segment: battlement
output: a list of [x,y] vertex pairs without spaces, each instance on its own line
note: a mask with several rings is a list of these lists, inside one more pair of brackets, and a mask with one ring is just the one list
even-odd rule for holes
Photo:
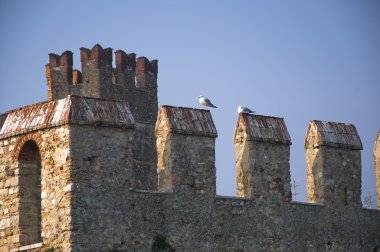
[[[361,151],[363,147],[355,126],[351,124],[311,120],[305,138],[308,203],[293,202],[290,181],[290,147],[292,140],[283,118],[251,114],[239,114],[234,133],[236,164],[236,197],[216,196],[215,142],[218,135],[210,110],[170,106],[161,106],[158,110],[157,93],[157,61],[116,50],[115,55],[116,68],[112,68],[112,49],[96,45],[91,49],[81,48],[82,71],[73,69],[72,53],[67,51],[60,55],[50,54],[46,69],[49,91],[49,101],[39,103],[8,111],[0,116],[0,251],[15,251],[32,247],[41,252],[49,248],[65,251],[150,251],[158,241],[179,251],[370,251],[380,244],[380,211],[373,209],[363,209],[361,203]],[[374,145],[375,170],[378,195],[380,195],[380,131]]]
[[80,47],[80,52],[81,60],[82,64],[85,64],[91,61],[95,62],[97,67],[100,68],[104,65],[112,65],[112,48],[104,48],[104,49],[98,44],[96,44],[91,50],[87,48],[82,47],[81,49]]
[[156,125],[156,134],[158,134],[162,131],[173,133],[188,135],[192,135],[213,137],[217,137],[217,132],[211,114],[209,110],[197,109],[192,108],[180,107],[169,106],[165,105],[166,106],[161,106],[159,113],[158,118]]
[[215,147],[215,140],[217,133],[210,111],[206,110],[178,107],[162,106],[159,111],[158,119],[156,125],[158,164],[159,186],[158,190],[168,192],[195,193],[193,192],[205,193],[211,196],[215,195],[216,191]]
[[73,57],[72,59],[73,53],[70,51],[65,51],[60,56],[56,54],[52,53],[49,54],[49,65],[52,67],[61,67],[65,66],[68,67],[72,67],[73,65]]
[[325,122],[316,120],[312,120],[309,125],[307,131],[307,136],[305,140],[305,148],[318,148],[321,146],[328,146],[332,147],[359,150],[363,149],[361,141],[356,129],[354,125],[345,123]]
[[258,115],[239,114],[234,136],[234,140],[236,152],[237,188],[237,195],[241,197],[255,198],[261,201],[280,201],[291,201],[290,167],[289,163],[291,139],[286,126],[284,120],[280,118]]
[[239,114],[234,136],[234,142],[236,143],[244,141],[242,140],[259,142],[276,143],[291,144],[291,139],[286,127],[285,123],[283,118],[274,117],[259,115]]
[[330,122],[325,122],[314,120],[309,123],[305,144],[307,163],[308,195],[308,201],[312,202],[321,203],[333,206],[344,205],[349,205],[357,207],[361,207],[361,158],[362,143],[354,125],[350,124]]
[[[44,232],[43,244],[60,248],[65,244],[78,250],[89,248],[96,249],[107,244],[117,244],[121,247],[129,243],[113,237],[127,236],[142,242],[151,242],[156,231],[167,234],[174,247],[185,249],[195,242],[197,250],[208,250],[208,232],[219,234],[211,240],[216,244],[212,250],[232,248],[256,249],[281,247],[285,251],[305,250],[308,243],[301,240],[297,243],[289,242],[298,237],[302,237],[309,232],[320,237],[312,242],[313,246],[322,251],[326,246],[337,249],[359,250],[375,247],[380,241],[376,235],[380,229],[380,215],[378,211],[361,209],[360,194],[361,181],[360,170],[360,158],[361,142],[354,125],[332,122],[310,121],[305,139],[307,166],[309,204],[292,202],[291,194],[289,161],[291,138],[283,118],[260,115],[239,114],[235,131],[237,197],[216,197],[215,141],[217,131],[209,110],[167,106],[161,106],[155,128],[158,163],[158,180],[157,191],[145,190],[143,181],[151,178],[140,155],[145,152],[145,144],[152,142],[141,140],[147,129],[135,125],[134,116],[127,102],[71,96],[64,99],[45,102],[6,112],[6,117],[0,132],[1,167],[8,167],[3,173],[6,179],[0,180],[3,205],[4,220],[0,223],[0,230],[20,230],[0,241],[8,247],[21,247],[33,242],[39,244],[38,232]],[[19,216],[28,215],[26,211],[37,201],[41,201],[42,226],[38,229],[38,218],[31,222],[22,219],[15,221]],[[42,187],[36,186],[26,176],[37,176],[37,173],[25,173],[26,169],[42,167]],[[41,190],[41,198],[24,198],[28,189]],[[378,164],[380,136],[379,132],[374,149],[375,163]],[[194,236],[191,244],[177,240],[185,234]],[[270,243],[257,231],[275,233]],[[93,225],[106,218],[107,224],[103,224],[111,233],[104,233],[104,226]],[[235,242],[230,233],[249,238]],[[126,246],[146,248],[150,246],[136,244]],[[68,235],[73,237],[71,242],[64,240]],[[277,232],[286,229],[286,235]],[[357,229],[362,230],[360,235],[355,234]],[[304,228],[306,221],[312,225]],[[247,229],[254,233],[247,235]],[[57,221],[57,216],[65,221]]]
[[113,61],[112,48],[102,48],[98,43],[91,49],[80,47],[81,71],[73,68],[73,53],[70,51],[66,51],[59,56],[53,53],[49,54],[49,62],[46,66],[46,75],[48,86],[48,100],[64,99],[67,95],[74,95],[119,101],[122,100],[128,100],[132,104],[131,108],[135,115],[136,121],[143,122],[149,121],[153,126],[156,120],[157,110],[157,86],[158,60],[149,61],[146,57],[140,57],[136,59],[136,54],[132,53],[128,54],[121,50],[115,51],[115,68],[112,67]]

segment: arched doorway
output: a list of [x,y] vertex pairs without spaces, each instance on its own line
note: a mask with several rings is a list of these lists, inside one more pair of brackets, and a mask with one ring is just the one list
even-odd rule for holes
[[21,149],[19,156],[19,182],[20,204],[20,216],[19,220],[20,234],[20,244],[25,245],[37,243],[41,241],[41,156],[37,144],[33,141],[27,141]]

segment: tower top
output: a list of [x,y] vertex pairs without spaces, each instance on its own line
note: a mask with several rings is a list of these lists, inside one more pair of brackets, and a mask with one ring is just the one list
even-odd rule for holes
[[239,115],[235,132],[234,139],[235,143],[243,139],[250,141],[278,143],[291,144],[291,139],[286,126],[283,118],[259,115],[252,115],[240,113]]
[[309,124],[306,135],[305,142],[305,148],[324,146],[336,147],[341,148],[361,150],[363,149],[361,141],[357,131],[353,124],[332,122],[327,122],[316,120],[312,120]]

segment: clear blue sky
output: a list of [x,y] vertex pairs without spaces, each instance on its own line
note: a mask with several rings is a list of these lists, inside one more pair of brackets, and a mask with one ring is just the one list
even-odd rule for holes
[[0,112],[41,101],[46,100],[47,90],[44,65],[48,62],[48,53],[61,53],[66,50],[74,51],[74,66],[80,70],[79,47],[91,47],[97,43],[115,50],[120,49],[153,59],[159,59],[159,103],[177,106],[199,107],[197,97],[202,94],[210,98],[218,107],[212,113],[219,135],[216,148],[217,184],[217,194],[235,195],[235,158],[233,142],[233,134],[237,116],[236,108],[240,104],[255,110],[260,114],[284,117],[293,141],[291,149],[291,175],[297,186],[297,200],[306,201],[306,164],[303,143],[308,121],[314,119],[352,123],[356,125],[364,146],[362,153],[362,182],[363,196],[375,195],[373,146],[376,134],[380,127],[380,1],[321,0],[317,1],[97,1],[28,1],[0,0]]

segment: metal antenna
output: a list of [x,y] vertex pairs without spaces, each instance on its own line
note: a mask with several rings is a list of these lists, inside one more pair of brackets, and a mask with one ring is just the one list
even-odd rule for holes
[[297,194],[298,195],[302,193],[297,193],[296,190],[296,188],[300,185],[296,184],[296,181],[294,179],[293,184],[293,194],[292,194],[294,198],[294,200],[295,202],[297,198]]

